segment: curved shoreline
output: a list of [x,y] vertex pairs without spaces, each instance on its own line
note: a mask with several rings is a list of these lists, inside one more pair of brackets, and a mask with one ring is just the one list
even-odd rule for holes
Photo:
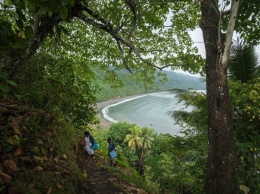
[[105,129],[109,129],[112,124],[113,123],[104,118],[103,113],[102,115],[102,110],[106,107],[113,104],[129,99],[134,98],[145,94],[138,94],[136,95],[123,97],[119,97],[114,99],[112,99],[105,101],[97,102],[96,104],[98,113],[97,114],[97,115],[100,120],[100,124],[99,122],[100,127]]

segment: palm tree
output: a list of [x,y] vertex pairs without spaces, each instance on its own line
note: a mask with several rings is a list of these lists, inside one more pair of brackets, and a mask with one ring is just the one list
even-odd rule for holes
[[125,143],[128,142],[128,146],[135,150],[136,150],[141,147],[142,143],[142,141],[139,135],[140,135],[141,131],[141,127],[140,129],[139,127],[135,125],[135,126],[129,129],[131,133],[126,135],[126,136],[124,140]]
[[[242,111],[245,107],[252,106],[251,102],[246,100],[242,99],[242,101],[237,100],[234,104],[235,110],[234,115],[236,115],[234,128],[236,136],[238,142],[238,153],[239,157],[244,159],[238,162],[242,163],[238,167],[238,174],[244,182],[244,185],[250,186],[250,192],[254,193],[256,188],[254,186],[258,180],[258,179],[251,175],[258,172],[255,168],[257,164],[257,153],[253,151],[255,145],[259,145],[257,139],[258,141],[259,128],[256,121],[249,124],[248,121],[248,112]],[[232,46],[229,71],[232,77],[235,81],[239,81],[245,84],[239,86],[235,91],[236,96],[243,92],[243,87],[250,87],[251,83],[252,84],[258,81],[253,79],[260,76],[260,67],[257,56],[255,53],[254,47],[237,39],[234,45]],[[249,126],[253,126],[250,130]]]
[[125,139],[124,140],[125,143],[128,142],[128,146],[135,150],[141,148],[142,151],[141,152],[139,163],[139,172],[140,172],[143,161],[144,150],[146,149],[150,149],[153,141],[156,134],[153,130],[146,127],[141,129],[141,128],[135,125],[135,126],[129,129],[131,133],[126,135]]
[[142,144],[141,149],[142,149],[140,158],[139,167],[139,172],[141,171],[141,167],[143,164],[143,160],[144,150],[146,149],[150,149],[155,136],[156,136],[156,134],[153,129],[150,129],[146,127],[145,127],[141,129],[143,130],[142,131],[141,136],[140,134]]
[[242,83],[246,83],[254,78],[260,75],[260,67],[258,63],[258,58],[253,47],[237,38],[237,39],[231,48],[231,54],[229,66],[229,76],[236,80],[240,80]]

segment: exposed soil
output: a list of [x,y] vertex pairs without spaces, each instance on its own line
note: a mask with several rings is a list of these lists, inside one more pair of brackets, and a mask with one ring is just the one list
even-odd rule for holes
[[123,171],[126,173],[130,173],[125,169],[119,167],[119,166],[115,167],[109,166],[109,163],[108,158],[104,158],[103,156],[99,155],[98,151],[96,151],[95,156],[95,158],[91,158],[83,148],[79,150],[79,154],[83,157],[79,165],[82,167],[82,173],[84,177],[84,169],[86,172],[86,191],[82,191],[82,193],[81,194],[116,194],[144,194],[148,193],[141,189],[137,188],[133,185],[129,183],[127,183],[117,178],[114,173],[109,172],[109,169],[112,169],[112,171],[116,171],[115,170],[111,168],[116,168],[116,170],[120,170],[121,172]]

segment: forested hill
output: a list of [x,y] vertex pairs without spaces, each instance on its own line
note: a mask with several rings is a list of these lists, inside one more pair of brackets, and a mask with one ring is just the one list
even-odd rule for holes
[[167,87],[169,87],[173,86],[173,88],[186,89],[202,90],[206,89],[206,85],[205,78],[200,78],[187,75],[179,73],[176,73],[172,71],[163,71],[163,73],[167,74],[168,80],[167,84],[166,82],[165,85]]
[[199,90],[203,90],[206,88],[205,79],[186,75],[180,73],[176,73],[172,71],[163,71],[161,72],[167,75],[168,81],[161,83],[157,78],[154,85],[150,89],[146,88],[144,84],[136,81],[134,78],[129,78],[129,72],[125,70],[120,70],[122,71],[117,72],[119,79],[122,80],[123,86],[121,87],[111,87],[111,83],[105,82],[104,83],[105,73],[99,70],[94,70],[97,78],[97,83],[99,87],[99,92],[97,96],[97,101],[101,101],[118,97],[127,96],[152,92],[157,92],[166,91],[174,88],[187,90],[190,89]]

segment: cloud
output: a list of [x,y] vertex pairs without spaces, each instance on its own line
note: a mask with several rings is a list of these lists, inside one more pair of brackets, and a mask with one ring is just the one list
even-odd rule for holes
[[195,46],[197,47],[200,55],[204,58],[206,58],[205,49],[204,42],[201,29],[200,28],[196,28],[195,30],[189,32],[190,36],[191,37],[193,41]]

